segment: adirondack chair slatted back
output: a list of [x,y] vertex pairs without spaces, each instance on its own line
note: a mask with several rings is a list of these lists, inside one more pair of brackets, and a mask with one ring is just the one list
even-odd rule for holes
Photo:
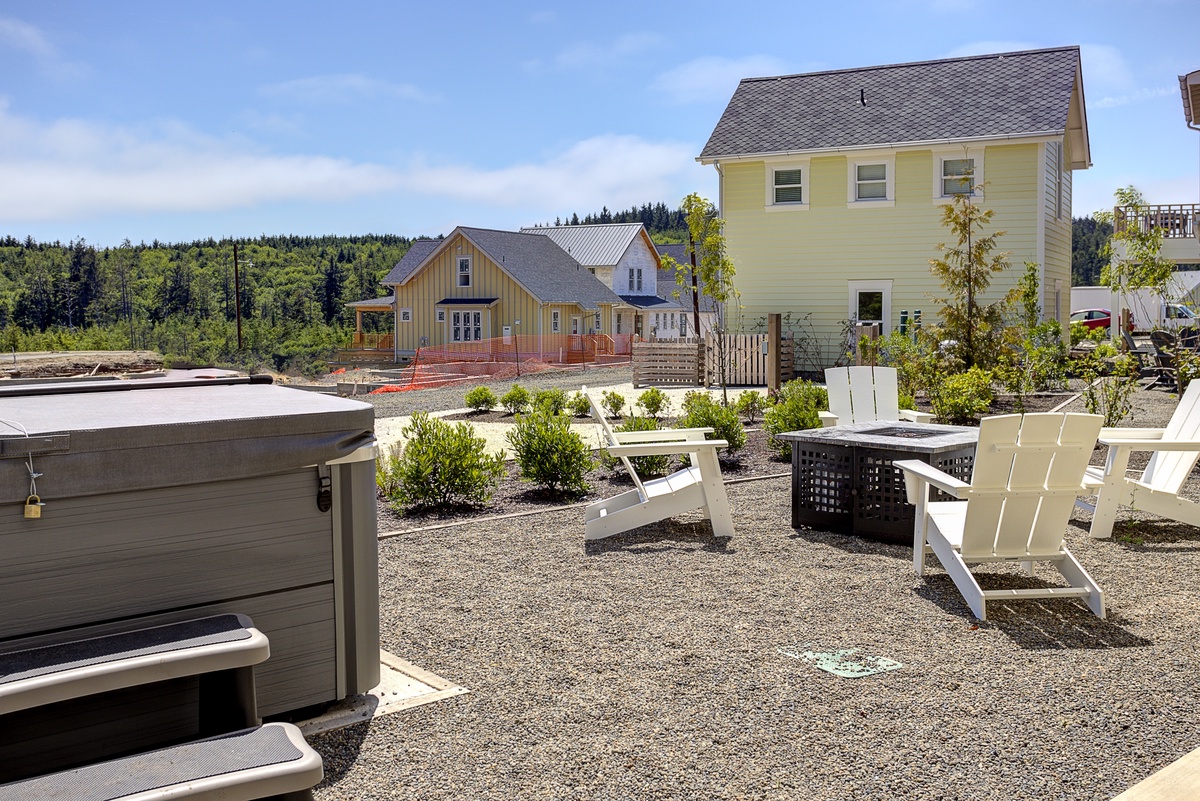
[[963,559],[996,557],[1051,556],[1060,550],[1075,498],[1082,490],[1084,474],[1104,418],[1098,415],[1042,413],[984,418],[981,425],[968,500],[961,552]]
[[[615,446],[620,444],[603,410],[585,385],[581,391],[588,400],[593,414],[601,426],[602,434],[607,447]],[[644,501],[648,497],[645,487],[629,459],[624,456],[619,456],[620,460],[624,465],[641,497]]]
[[862,366],[825,369],[830,412],[838,416],[838,424],[844,424],[899,419],[897,376],[895,368]]
[[[1157,490],[1177,495],[1200,457],[1200,451],[1158,451],[1153,453],[1141,479],[1143,483]],[[1194,441],[1200,438],[1200,381],[1191,381],[1184,393],[1161,438],[1165,441]]]

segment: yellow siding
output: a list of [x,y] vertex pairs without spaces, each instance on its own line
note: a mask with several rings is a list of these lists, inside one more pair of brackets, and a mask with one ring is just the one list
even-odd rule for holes
[[[1060,320],[1065,324],[1069,317],[1071,274],[1071,169],[1062,170],[1061,186],[1056,178],[1057,156],[1056,148],[1046,145],[1045,192],[1045,237],[1043,275],[1043,307],[1046,317]],[[1068,143],[1063,139],[1063,165],[1071,164]],[[1057,294],[1058,302],[1057,316],[1054,306],[1056,296],[1055,280],[1061,282],[1062,291]],[[1062,192],[1061,207],[1061,217],[1057,216],[1060,208],[1055,199],[1060,187]]]
[[[723,164],[723,208],[729,252],[737,268],[736,283],[741,295],[741,316],[730,323],[749,329],[769,312],[790,313],[794,323],[808,316],[810,332],[829,359],[840,348],[843,326],[849,315],[849,280],[893,279],[890,326],[898,326],[901,311],[921,309],[926,323],[935,322],[940,283],[929,272],[929,260],[937,255],[936,245],[950,238],[941,221],[943,200],[934,201],[934,154],[928,151],[898,151],[895,156],[895,205],[847,208],[847,159],[843,156],[813,157],[810,162],[809,209],[764,212],[766,171],[763,162]],[[984,154],[985,197],[977,201],[995,212],[991,228],[1008,232],[999,241],[1000,249],[1011,251],[1010,260],[1015,268],[995,278],[985,301],[999,299],[1020,277],[1024,260],[1038,260],[1039,144],[986,147]]]
[[[396,341],[398,352],[412,352],[422,345],[421,338],[426,337],[428,347],[452,343],[450,325],[452,312],[464,306],[445,306],[446,322],[436,322],[437,303],[446,298],[482,299],[499,298],[497,304],[483,311],[483,339],[502,336],[505,325],[513,325],[513,333],[525,338],[543,335],[546,353],[556,352],[561,343],[551,339],[551,309],[560,309],[562,322],[561,334],[569,334],[572,316],[581,317],[582,333],[592,333],[596,309],[586,310],[576,304],[558,304],[545,306],[464,237],[456,234],[444,249],[408,283],[397,287]],[[459,256],[472,256],[472,286],[457,287],[456,263]],[[611,306],[601,306],[601,333],[610,334],[613,320]],[[400,309],[412,308],[413,322],[400,322]]]
[[[489,309],[485,318],[483,334],[484,338],[500,336],[504,325],[511,325],[519,318],[523,323],[514,332],[520,334],[537,334],[536,322],[539,318],[540,303],[461,235],[456,235],[434,261],[404,285],[396,287],[397,305],[396,338],[398,351],[414,351],[420,344],[421,337],[427,337],[429,345],[445,344],[449,338],[449,307],[446,324],[436,322],[436,304],[444,298],[500,298],[499,302]],[[456,258],[461,255],[472,255],[472,287],[456,286]],[[414,320],[410,323],[399,322],[399,309],[412,308]]]

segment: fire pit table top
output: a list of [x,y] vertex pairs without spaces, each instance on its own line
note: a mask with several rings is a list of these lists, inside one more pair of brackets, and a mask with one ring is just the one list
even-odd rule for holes
[[778,438],[786,441],[875,447],[888,450],[900,450],[917,454],[936,454],[960,449],[968,445],[974,445],[978,439],[978,428],[937,424],[899,422],[895,421],[874,421],[823,428],[796,431],[779,434]]

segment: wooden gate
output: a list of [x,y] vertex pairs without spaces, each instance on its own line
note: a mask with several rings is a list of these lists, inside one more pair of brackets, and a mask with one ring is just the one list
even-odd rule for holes
[[699,386],[702,368],[701,361],[702,345],[693,339],[675,341],[633,342],[631,360],[634,387],[649,385]]
[[[731,334],[723,335],[711,334],[705,338],[705,354],[704,361],[706,386],[720,385],[720,360],[718,350],[718,341],[722,341],[726,350],[726,384],[730,386],[759,386],[768,385],[768,357],[763,346],[770,342],[767,334]],[[794,344],[791,334],[787,332],[780,343],[780,369],[782,381],[789,381],[794,375]]]

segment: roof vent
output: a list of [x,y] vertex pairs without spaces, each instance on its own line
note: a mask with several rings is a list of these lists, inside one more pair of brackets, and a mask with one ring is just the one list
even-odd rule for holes
[[866,106],[865,97],[865,89],[860,89],[860,105],[864,107]]

